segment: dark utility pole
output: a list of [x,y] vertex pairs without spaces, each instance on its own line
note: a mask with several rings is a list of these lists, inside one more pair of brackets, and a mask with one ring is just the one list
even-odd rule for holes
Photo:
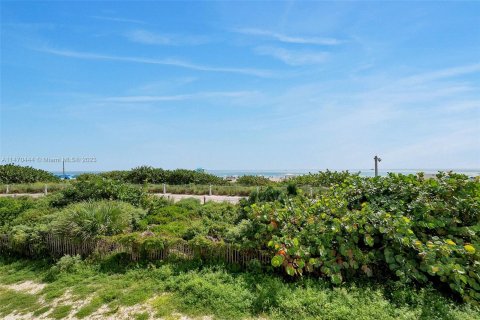
[[381,162],[381,157],[380,159],[377,155],[374,157],[375,163],[375,177],[379,176],[378,175],[378,162]]
[[63,175],[63,179],[65,179],[65,161],[63,157],[62,160],[62,164],[63,170],[62,171]]

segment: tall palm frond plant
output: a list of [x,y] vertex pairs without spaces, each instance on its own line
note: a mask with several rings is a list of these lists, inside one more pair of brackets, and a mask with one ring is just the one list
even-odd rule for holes
[[136,208],[130,204],[118,201],[98,201],[94,202],[84,202],[71,205],[66,208],[59,213],[59,219],[53,223],[53,231],[57,234],[74,238],[84,241],[100,236],[109,236],[124,233],[134,230],[137,226],[140,219],[146,215],[144,210]]

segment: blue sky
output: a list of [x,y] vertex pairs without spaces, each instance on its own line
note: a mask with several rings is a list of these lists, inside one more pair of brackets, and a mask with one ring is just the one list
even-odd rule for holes
[[[167,168],[248,169],[346,169],[371,168],[374,154],[380,154],[383,168],[480,168],[480,2],[472,2],[195,2],[9,2],[1,1],[1,157],[96,157],[97,163],[70,164],[70,170],[97,170],[124,169],[144,164]],[[28,163],[36,167],[56,170],[59,165]]]

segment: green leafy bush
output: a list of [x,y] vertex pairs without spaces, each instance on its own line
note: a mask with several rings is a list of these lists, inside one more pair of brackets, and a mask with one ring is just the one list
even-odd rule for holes
[[260,247],[267,247],[273,252],[272,265],[283,268],[287,274],[294,276],[309,272],[329,278],[334,285],[360,276],[371,277],[394,277],[406,282],[413,281],[421,283],[444,282],[466,300],[480,301],[480,243],[478,235],[480,228],[480,185],[464,176],[453,174],[439,174],[436,179],[425,179],[421,176],[392,175],[385,178],[364,179],[357,177],[347,178],[345,182],[314,200],[302,196],[261,204],[254,204],[249,209],[249,217],[253,222],[245,232],[249,239]]
[[11,225],[12,221],[16,218],[22,213],[28,209],[34,207],[34,200],[25,197],[19,198],[1,197],[0,200],[0,230],[4,226]]
[[128,180],[129,171],[123,170],[114,170],[116,171],[111,171],[100,173],[99,175],[107,179],[117,180],[118,181],[127,182]]
[[0,235],[6,235],[10,240],[10,251],[15,253],[22,254],[29,252],[34,256],[41,255],[43,249],[45,248],[43,240],[43,236],[48,230],[48,226],[51,222],[53,218],[55,210],[49,206],[50,201],[50,197],[46,197],[41,199],[35,199],[23,197],[21,198],[0,198],[0,212],[3,216],[1,221],[4,225],[0,227]]
[[144,183],[157,184],[166,183],[171,185],[201,184],[206,185],[210,184],[219,185],[224,185],[228,183],[223,179],[217,176],[203,172],[192,170],[183,169],[167,170],[160,168],[156,168],[149,166],[141,166],[125,171],[112,171],[99,174],[99,176],[109,179],[124,182],[138,184],[146,184]]
[[176,204],[172,204],[155,209],[145,218],[150,230],[169,238],[189,238],[197,232],[193,230],[198,228],[197,218],[198,220],[197,209],[200,205],[199,201],[195,199],[183,199]]
[[327,170],[325,171],[321,171],[317,173],[310,173],[305,175],[301,175],[293,177],[287,180],[287,183],[298,185],[305,185],[319,187],[328,187],[341,184],[346,180],[353,177],[358,177],[359,173],[352,174],[348,171],[333,171]]
[[239,177],[236,181],[237,184],[247,186],[265,186],[274,184],[271,180],[267,178],[262,176],[248,175],[244,175]]
[[139,207],[147,197],[146,193],[142,188],[117,181],[107,179],[97,176],[85,176],[82,178],[78,179],[65,189],[61,191],[61,197],[55,200],[53,204],[55,206],[64,206],[76,202],[92,200],[118,200],[130,203]]
[[62,257],[56,262],[55,268],[56,266],[60,272],[73,272],[77,271],[79,267],[82,263],[82,260],[80,255],[70,256],[71,255],[66,255]]
[[167,179],[165,170],[159,168],[155,168],[147,166],[141,166],[131,170],[127,172],[127,174],[124,178],[126,182],[141,184],[146,183],[164,183]]
[[136,232],[114,235],[115,236],[102,237],[102,241],[112,244],[121,244],[129,248],[131,253],[138,255],[141,258],[146,258],[152,251],[156,250],[160,250],[164,248],[170,242],[166,239],[151,232],[145,231],[147,232]]
[[251,204],[265,202],[269,202],[279,200],[281,200],[285,198],[286,194],[285,192],[277,188],[271,187],[273,186],[269,186],[264,189],[252,191],[249,197],[244,204]]
[[20,166],[12,164],[8,164],[4,165],[0,165],[0,183],[5,184],[25,183],[44,182],[53,182],[61,180],[54,175],[44,170],[36,169],[32,167],[26,166]]

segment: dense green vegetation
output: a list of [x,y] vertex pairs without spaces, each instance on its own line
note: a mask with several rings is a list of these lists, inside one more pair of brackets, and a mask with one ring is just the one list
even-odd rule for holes
[[3,184],[33,183],[38,182],[50,182],[59,181],[60,179],[54,175],[46,171],[26,166],[19,166],[12,164],[8,164],[4,165],[0,165],[0,183]]
[[248,175],[243,175],[245,176],[240,176],[236,181],[237,184],[247,186],[266,186],[275,184],[274,182],[267,178],[262,176]]
[[[101,307],[106,315],[113,315],[118,319],[146,319],[149,315],[171,319],[180,319],[179,314],[195,317],[208,315],[218,319],[236,319],[260,317],[264,319],[447,319],[469,320],[478,319],[478,309],[469,305],[460,305],[444,297],[431,287],[418,289],[393,282],[379,283],[367,283],[361,282],[335,287],[311,278],[302,278],[295,282],[286,282],[277,276],[257,271],[235,272],[221,266],[208,266],[200,267],[191,263],[172,261],[143,265],[84,262],[73,257],[65,257],[53,265],[46,261],[0,260],[0,284],[8,286],[27,280],[46,284],[36,294],[17,291],[2,286],[0,290],[0,318],[13,312],[41,314],[53,317],[65,309],[70,310],[72,316],[79,318],[99,317]],[[55,303],[67,295],[69,299],[61,304],[61,310]],[[140,306],[128,313],[131,306]]]
[[355,173],[353,174],[348,171],[333,171],[328,170],[324,171],[321,171],[317,173],[308,173],[310,174],[296,176],[288,179],[287,183],[298,185],[305,185],[319,187],[330,187],[334,185],[342,184],[346,180],[352,177],[358,177],[360,173]]
[[197,184],[207,184],[222,185],[227,183],[225,180],[217,176],[203,172],[192,170],[183,169],[167,170],[160,168],[156,168],[148,166],[140,166],[130,170],[120,171],[113,171],[100,173],[99,176],[114,180],[128,183],[141,184],[148,183],[155,184],[164,183],[172,185]]
[[[143,254],[137,263],[157,268],[174,268],[166,278],[153,280],[157,288],[137,290],[153,295],[167,291],[175,302],[159,297],[157,303],[171,305],[170,311],[176,310],[188,314],[213,314],[221,318],[260,316],[285,319],[299,313],[304,318],[342,318],[340,303],[347,301],[360,318],[372,318],[375,311],[385,317],[418,318],[421,308],[425,318],[477,317],[480,298],[480,182],[462,175],[439,173],[435,179],[426,179],[421,175],[392,175],[376,178],[362,178],[355,174],[331,173],[309,175],[309,184],[324,186],[321,192],[312,194],[298,187],[290,179],[288,187],[269,186],[255,191],[238,205],[211,202],[204,205],[191,198],[175,203],[150,195],[146,186],[133,185],[99,176],[84,176],[61,191],[41,199],[15,198],[0,198],[0,234],[6,234],[14,243],[13,250],[35,244],[38,250],[46,250],[40,245],[45,234],[55,234],[82,241],[100,238],[110,244],[120,243],[128,245],[142,253],[149,248],[159,248],[168,243],[179,242],[212,249],[226,243],[250,250],[265,250],[270,253],[271,265],[263,266],[253,261],[246,265],[249,272],[233,273],[224,268],[206,267],[210,262],[201,258],[185,261],[154,262]],[[45,266],[45,277],[58,281],[66,281],[70,274],[98,274],[98,270],[113,272],[121,266],[123,275],[138,272],[137,277],[154,277],[143,273],[144,267],[129,271],[120,265],[129,257],[120,254],[106,257],[91,256],[89,263],[64,259],[55,266]],[[114,307],[121,299],[116,291],[105,298],[97,297],[81,311],[87,315],[105,304]],[[461,310],[453,307],[454,301],[465,302]],[[56,310],[61,315],[70,309]],[[70,264],[82,266],[71,269]],[[365,289],[368,295],[359,295]],[[149,298],[142,295],[141,302]]]
[[[342,182],[351,175],[348,171],[340,172],[327,171],[290,178],[288,181],[273,181],[266,177],[249,175],[241,176],[234,182],[230,182],[214,175],[198,171],[181,169],[173,170],[167,170],[145,166],[141,166],[131,170],[103,172],[98,174],[83,174],[77,177],[78,181],[94,180],[99,181],[105,180],[122,185],[143,186],[149,193],[164,193],[164,183],[166,193],[180,194],[209,195],[211,190],[212,195],[247,196],[258,188],[274,187],[281,191],[286,189],[289,185],[295,185],[307,193],[318,194],[325,188]],[[8,192],[12,194],[21,193],[43,193],[47,187],[48,192],[56,192],[64,189],[76,181],[61,181],[55,176],[53,180],[43,179],[32,180],[41,182],[33,182],[29,180],[20,180],[24,182],[15,182],[10,173],[3,175],[0,170],[0,192],[6,193],[8,183]],[[28,172],[33,168],[15,166],[17,171]],[[55,181],[52,183],[46,183],[46,181]],[[3,184],[2,181],[11,181]]]
[[250,207],[248,216],[252,221],[250,238],[253,246],[268,246],[276,253],[272,260],[274,266],[282,266],[287,274],[294,276],[309,272],[327,277],[335,284],[364,275],[369,277],[388,276],[405,282],[412,281],[420,283],[442,281],[466,300],[480,301],[480,243],[478,233],[480,229],[480,184],[469,180],[463,176],[452,174],[439,174],[436,179],[425,180],[422,176],[404,176],[391,174],[388,178],[364,179],[353,176],[345,180],[342,185],[331,189],[313,201],[305,197],[285,198],[277,201]]

